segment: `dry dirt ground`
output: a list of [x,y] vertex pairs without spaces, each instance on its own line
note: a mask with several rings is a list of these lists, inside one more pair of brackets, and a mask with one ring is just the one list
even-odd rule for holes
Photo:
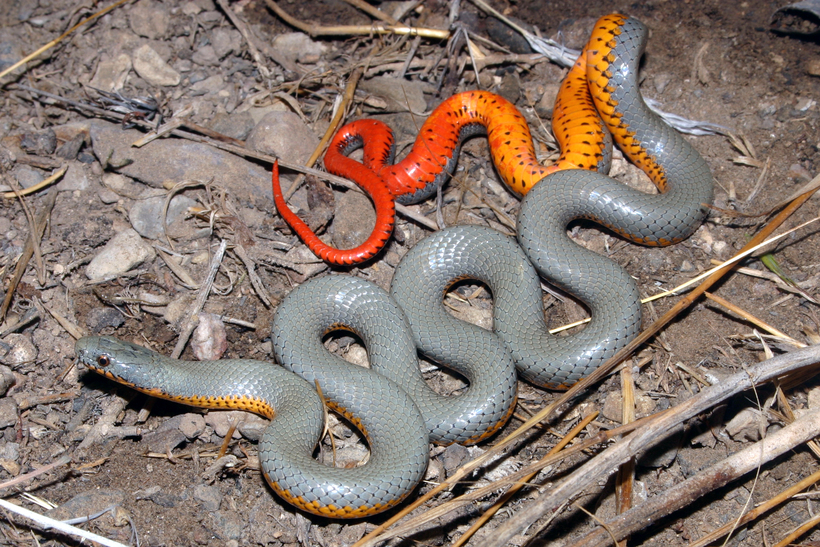
[[[378,74],[395,77],[414,39],[347,35],[316,38],[318,53],[272,48],[275,36],[295,31],[256,0],[230,4],[262,50],[257,61],[226,14],[210,0],[151,2],[144,0],[124,4],[72,36],[3,84],[0,123],[3,184],[42,178],[66,164],[74,177],[60,184],[41,246],[44,261],[40,278],[32,259],[14,292],[11,308],[0,328],[4,373],[14,379],[1,395],[0,482],[37,469],[67,454],[72,463],[1,493],[6,499],[44,513],[45,509],[18,495],[24,490],[58,507],[58,519],[118,506],[124,521],[105,515],[84,527],[127,544],[136,532],[142,545],[351,545],[386,516],[343,524],[305,515],[280,502],[258,472],[255,442],[237,433],[227,452],[237,458],[235,467],[209,469],[226,433],[225,420],[162,401],[146,408],[146,398],[73,365],[73,338],[66,325],[136,341],[169,355],[195,292],[157,256],[132,272],[97,284],[88,279],[85,267],[109,239],[135,222],[134,205],[149,187],[184,182],[184,178],[150,179],[176,137],[154,141],[142,149],[148,168],[105,155],[105,138],[83,124],[94,114],[39,100],[14,84],[30,86],[77,101],[90,102],[88,86],[102,64],[150,45],[180,77],[177,84],[159,85],[125,67],[120,92],[125,97],[157,97],[166,116],[190,106],[189,121],[246,139],[247,112],[284,97],[304,113],[307,126],[320,138],[328,127],[332,105],[354,65],[369,60],[361,86]],[[754,152],[736,149],[725,135],[686,137],[708,161],[716,181],[716,207],[748,213],[768,211],[810,179],[820,167],[818,79],[812,66],[820,62],[817,42],[778,35],[768,30],[772,15],[785,1],[493,1],[494,7],[548,36],[579,48],[599,15],[624,11],[646,23],[652,32],[642,69],[642,91],[671,113],[724,126],[747,140]],[[175,254],[196,285],[205,278],[210,257],[222,238],[231,244],[204,311],[252,324],[227,324],[228,357],[266,358],[270,349],[269,323],[277,302],[305,277],[325,273],[276,217],[269,188],[249,192],[247,180],[211,168],[183,193],[201,212],[176,220]],[[700,379],[721,379],[765,357],[751,323],[703,298],[642,348],[637,361],[638,418],[679,404],[701,391]],[[769,385],[754,394],[748,392],[693,420],[663,443],[664,454],[637,462],[635,504],[662,492],[784,425],[783,408]],[[668,248],[645,250],[586,223],[572,229],[579,242],[609,256],[628,269],[646,295],[678,285],[744,246],[762,220],[715,212],[690,240]],[[630,545],[685,545],[811,474],[818,460],[804,444],[725,487],[719,488],[634,536]],[[818,308],[804,296],[775,282],[758,258],[743,263],[762,277],[733,273],[711,291],[802,342],[817,343]],[[495,207],[514,219],[518,201],[500,188],[484,139],[476,138],[462,150],[460,176],[445,189],[442,215],[447,223],[486,223],[509,230]],[[5,0],[0,11],[3,64],[37,49],[104,5],[53,0]],[[525,113],[540,143],[545,142],[549,100],[564,72],[548,62],[506,63],[483,68],[482,87],[505,94]],[[498,474],[544,455],[585,413],[604,411],[581,437],[619,425],[621,381],[613,375],[580,398],[545,431],[531,435],[510,456],[512,463],[493,466]],[[810,496],[792,499],[734,533],[729,545],[772,545],[818,512]],[[808,227],[782,240],[771,252],[786,276],[818,298],[818,228]],[[5,295],[31,230],[20,200],[0,200],[0,297]],[[462,47],[447,77],[441,78],[443,63],[408,70],[406,80],[420,83],[426,112],[455,92],[476,87]],[[371,17],[339,0],[280,3],[293,16],[312,25],[369,25]],[[570,505],[551,525],[534,527],[515,538],[515,544],[563,545],[594,527],[593,519]],[[387,287],[397,260],[430,230],[400,217],[397,240],[368,266],[348,271]],[[443,517],[402,544],[448,545],[466,530],[487,504],[484,500]],[[397,128],[399,145],[412,141],[421,118],[387,107],[376,92],[359,93],[349,120],[379,111]],[[31,533],[28,522],[4,512],[0,521],[0,545],[76,544],[54,531]],[[410,498],[417,497],[484,448],[434,447],[429,479]],[[604,520],[614,515],[613,481],[609,479],[571,500]],[[461,2],[461,20],[476,35],[514,46],[494,21],[469,2]],[[407,24],[447,29],[448,2],[432,1],[405,16]],[[509,428],[559,395],[522,383],[520,409]],[[476,545],[540,492],[527,488],[470,540]],[[808,408],[817,381],[808,376],[785,393],[793,409]],[[580,307],[546,298],[549,325],[558,326],[578,316]],[[266,307],[251,284],[237,247],[246,248],[273,303]],[[488,294],[468,284],[457,289],[487,324]],[[554,465],[540,481],[558,481],[603,447]],[[419,39],[416,59],[436,60],[447,47],[445,40]],[[744,430],[727,432],[726,423],[756,405],[769,405]],[[345,235],[343,207],[353,193],[336,190],[335,238]],[[278,156],[296,163],[305,161],[289,148],[306,145],[286,132]],[[790,228],[818,214],[818,199],[809,200],[786,224]],[[334,336],[327,345],[340,353],[359,354],[356,340]],[[32,216],[44,210],[49,197],[44,190],[25,198]],[[183,305],[182,312],[142,305],[146,294]],[[674,305],[674,297],[645,308],[644,325]],[[446,391],[459,381],[431,370],[431,381]],[[354,228],[370,212],[366,204],[350,206]],[[333,426],[341,445],[356,443],[344,426]],[[435,220],[435,199],[413,209]],[[795,541],[816,546],[820,535],[810,530]],[[37,319],[11,329],[27,312]],[[774,353],[793,349],[773,340]],[[164,236],[148,243],[170,249]],[[485,53],[504,54],[480,41]],[[389,12],[397,4],[372,4]],[[393,62],[382,74],[375,66]],[[304,190],[293,199],[304,205]],[[251,167],[264,174],[262,161]]]

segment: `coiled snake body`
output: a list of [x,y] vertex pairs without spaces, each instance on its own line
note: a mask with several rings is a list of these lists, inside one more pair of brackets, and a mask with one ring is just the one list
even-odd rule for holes
[[[514,192],[525,195],[518,218],[518,243],[485,227],[463,226],[441,231],[412,248],[397,268],[391,291],[399,306],[382,289],[348,276],[331,276],[309,281],[291,293],[278,308],[273,325],[274,352],[283,365],[309,381],[260,361],[234,360],[194,363],[169,360],[142,348],[107,338],[84,338],[77,342],[77,354],[89,368],[150,394],[200,406],[242,408],[270,416],[276,415],[260,444],[260,460],[269,483],[287,500],[305,510],[338,518],[371,515],[395,505],[415,487],[426,468],[430,433],[443,442],[475,441],[491,433],[510,414],[515,392],[512,361],[526,379],[540,385],[556,387],[571,385],[629,342],[641,324],[636,282],[618,265],[573,243],[566,234],[567,224],[578,218],[594,219],[627,238],[649,245],[665,245],[686,238],[701,224],[712,196],[712,178],[706,163],[682,137],[649,112],[637,90],[636,73],[646,36],[646,28],[635,19],[613,14],[598,21],[586,48],[565,81],[556,108],[555,131],[563,149],[559,168],[547,170],[536,162],[528,129],[516,110],[495,95],[472,91],[445,102],[427,121],[410,156],[398,165],[389,165],[391,137],[381,143],[367,139],[368,131],[384,131],[370,121],[347,127],[333,140],[328,168],[360,181],[371,191],[381,220],[366,244],[349,252],[328,248],[287,209],[274,175],[274,193],[279,211],[321,258],[343,265],[372,258],[388,238],[393,225],[394,196],[384,185],[385,180],[409,201],[429,195],[453,167],[462,140],[485,125],[498,172]],[[317,381],[332,406],[362,428],[373,452],[368,464],[350,471],[322,467],[310,457],[321,423],[321,405],[309,385]],[[463,372],[471,382],[470,394],[492,402],[484,407],[472,402],[451,415],[429,411],[436,418],[422,418],[417,407],[427,405],[415,365],[414,344],[424,353]],[[441,308],[442,293],[455,281],[467,277],[484,280],[494,294],[494,334],[453,322]],[[561,338],[548,335],[542,316],[537,272],[590,306],[592,321],[579,333]],[[605,124],[624,153],[651,177],[662,193],[646,196],[592,170],[609,162]],[[328,360],[320,338],[337,327],[354,330],[366,344],[374,371]],[[460,361],[465,344],[474,359],[501,363],[501,372],[487,382]],[[354,147],[364,144],[364,166],[344,156]]]

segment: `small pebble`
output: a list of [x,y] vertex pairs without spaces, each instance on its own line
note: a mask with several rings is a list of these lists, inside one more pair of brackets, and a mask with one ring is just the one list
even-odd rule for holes
[[98,65],[97,69],[89,85],[90,86],[104,91],[113,92],[121,90],[124,86],[128,75],[132,68],[131,58],[124,53],[121,53],[113,59],[102,59]]
[[466,462],[470,455],[468,448],[458,444],[450,444],[439,457],[439,459],[443,465],[448,476],[450,475],[464,463]]
[[111,307],[94,307],[88,314],[86,318],[86,325],[90,328],[93,333],[98,334],[105,329],[115,329],[120,327],[124,323],[124,319],[122,313],[116,309]]
[[45,179],[43,172],[39,170],[26,165],[18,165],[13,169],[12,176],[22,188],[28,188],[40,183]]
[[750,441],[755,442],[761,439],[765,433],[768,423],[764,415],[754,409],[748,408],[741,411],[726,424],[726,432],[734,441]]
[[128,21],[131,28],[137,35],[152,39],[159,39],[164,38],[169,28],[170,14],[164,8],[162,4],[150,1],[143,0],[133,5],[128,14]]
[[155,250],[143,240],[135,230],[129,228],[115,235],[91,261],[86,269],[86,276],[91,280],[97,280],[115,276],[126,272],[144,262],[153,260],[156,255]]
[[57,140],[56,135],[53,129],[50,128],[38,131],[33,130],[25,132],[20,143],[21,148],[30,154],[39,155],[51,155],[55,151],[57,144]]
[[224,323],[218,315],[202,312],[198,314],[199,321],[193,335],[192,346],[192,350],[196,358],[201,361],[215,360],[220,359],[228,347],[227,335]]
[[133,66],[138,75],[151,85],[160,86],[175,86],[179,84],[181,80],[180,74],[176,71],[152,48],[147,43],[138,49],[133,54]]
[[204,417],[206,424],[212,428],[217,436],[224,438],[227,434],[231,425],[236,424],[237,428],[234,432],[232,438],[237,439],[241,438],[241,434],[237,426],[250,415],[242,411],[215,411],[213,412],[208,412]]
[[147,239],[161,239],[165,232],[163,223],[170,224],[179,219],[183,218],[189,208],[195,206],[196,202],[192,199],[182,195],[176,195],[172,199],[164,216],[163,211],[166,200],[166,196],[159,196],[146,199],[136,200],[129,211],[129,219],[133,228],[143,237]]
[[33,364],[37,357],[38,353],[37,349],[31,339],[26,335],[14,333],[7,336],[4,340],[11,348],[6,354],[3,359],[5,364],[13,368],[27,364]]
[[793,163],[789,168],[786,174],[789,177],[799,182],[807,182],[811,180],[813,176],[802,164],[798,163]]
[[274,111],[266,114],[257,124],[246,140],[246,147],[251,149],[281,157],[286,157],[295,162],[304,163],[311,155],[313,151],[319,144],[319,140],[311,128],[307,126],[297,114],[287,111]]
[[820,59],[814,58],[808,60],[805,65],[806,69],[806,73],[811,76],[820,76]]
[[15,400],[10,397],[0,398],[0,430],[17,424],[18,420],[18,406]]
[[[102,489],[97,488],[81,493],[62,503],[58,507],[46,512],[46,515],[57,520],[64,520],[81,517],[98,513],[107,509],[113,506],[120,506],[126,498],[125,492],[118,489]],[[103,517],[109,520],[110,517]]]
[[299,32],[281,33],[276,36],[271,46],[278,53],[290,61],[297,61],[303,63],[316,63],[319,59],[327,50],[327,46],[319,42],[313,40],[306,34]]
[[8,391],[15,383],[15,377],[12,371],[9,367],[0,364],[0,397],[4,396]]
[[20,444],[13,442],[8,442],[4,444],[2,451],[2,455],[0,455],[3,459],[15,461],[20,457]]
[[221,502],[222,497],[217,487],[203,484],[199,484],[194,488],[193,497],[200,502],[203,508],[207,511],[212,512],[218,510]]
[[181,416],[179,427],[179,429],[189,441],[196,439],[204,430],[206,425],[204,417],[200,414],[188,413]]

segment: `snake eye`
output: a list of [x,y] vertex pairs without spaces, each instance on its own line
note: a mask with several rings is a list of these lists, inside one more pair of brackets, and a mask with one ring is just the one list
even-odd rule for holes
[[110,364],[110,360],[108,356],[105,355],[101,355],[97,357],[97,363],[99,367],[104,368],[108,367]]

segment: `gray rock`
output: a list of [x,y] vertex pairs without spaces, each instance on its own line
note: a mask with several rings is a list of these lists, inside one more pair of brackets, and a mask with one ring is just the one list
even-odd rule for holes
[[544,84],[544,92],[535,106],[536,111],[539,116],[546,118],[552,118],[555,102],[560,88],[560,84]]
[[215,511],[210,513],[214,534],[219,538],[223,540],[240,540],[243,536],[243,530],[244,526],[243,517],[240,513],[234,510],[227,511]]
[[28,364],[33,364],[37,358],[38,352],[36,347],[29,336],[15,333],[7,336],[4,341],[10,348],[3,357],[3,362],[7,365],[13,368]]
[[30,154],[41,155],[50,155],[55,151],[57,144],[57,138],[53,129],[48,128],[43,130],[30,130],[25,132],[22,137],[20,144],[21,148]]
[[194,84],[190,88],[190,92],[191,96],[198,96],[217,93],[225,87],[225,82],[222,76],[217,74],[209,77]]
[[457,444],[453,444],[446,447],[444,451],[439,457],[448,475],[450,475],[464,463],[466,462],[470,454],[468,448]]
[[4,365],[0,365],[0,397],[4,396],[12,385],[16,382],[14,374],[10,368]]
[[0,453],[0,458],[11,461],[17,461],[20,456],[20,444],[13,442],[8,442],[3,446],[2,453]]
[[375,211],[369,198],[356,191],[346,191],[336,202],[336,209],[332,229],[333,245],[339,248],[346,249],[354,248],[365,241],[372,231],[376,220]]
[[[217,411],[210,412],[204,417],[206,424],[212,427],[216,435],[223,438],[227,435],[232,423],[237,425],[250,416],[250,414],[242,411]],[[238,430],[234,430],[232,438],[237,439],[241,438],[241,434]]]
[[149,45],[145,44],[136,50],[133,54],[133,65],[136,72],[147,82],[152,85],[159,86],[175,86],[179,84],[181,80],[180,74],[175,70]]
[[257,204],[259,209],[269,209],[272,198],[270,172],[257,165],[233,155],[203,144],[174,139],[161,139],[141,148],[133,148],[130,144],[143,135],[137,130],[124,131],[117,125],[101,121],[91,123],[90,131],[94,155],[105,165],[117,166],[119,173],[158,188],[166,181],[198,180],[203,181],[214,179],[215,183],[227,188],[234,196]]
[[131,58],[124,53],[120,53],[117,57],[110,59],[105,58],[101,60],[93,77],[89,84],[90,86],[100,90],[112,92],[121,90],[132,67]]
[[181,430],[181,425],[184,420],[184,415],[176,415],[166,420],[155,430],[143,435],[143,442],[148,445],[148,451],[153,452],[166,453],[187,441],[187,438]]
[[163,209],[166,199],[163,195],[135,201],[129,212],[129,219],[133,228],[144,238],[157,240],[164,236],[163,220],[169,224],[183,217],[188,208],[197,205],[194,200],[181,195],[176,195],[171,199],[165,219],[163,217]]
[[58,191],[70,191],[79,190],[81,191],[89,189],[92,185],[92,174],[90,168],[79,162],[70,162],[66,173],[57,185]]
[[0,398],[0,430],[14,425],[18,422],[18,407],[16,401],[10,397]]
[[156,254],[155,250],[151,246],[144,242],[137,232],[132,229],[126,229],[114,236],[92,260],[86,268],[86,276],[92,281],[106,278],[124,273],[143,262],[153,260]]
[[[0,71],[4,70],[11,66],[23,58],[24,55],[22,45],[19,41],[13,40],[5,40],[0,43]],[[10,74],[12,78],[22,73],[27,68],[23,65]],[[22,5],[28,4],[27,2],[23,2]]]
[[209,30],[220,24],[225,19],[221,12],[213,10],[213,8],[209,9],[205,8],[206,11],[201,12],[197,18],[197,21],[203,29]]
[[180,422],[178,428],[181,433],[190,441],[195,439],[201,435],[205,428],[206,424],[202,414],[188,413],[180,416]]
[[22,188],[28,188],[37,184],[43,181],[45,177],[41,171],[27,165],[18,165],[13,168],[12,175]]
[[86,318],[86,324],[94,334],[99,334],[103,329],[118,328],[124,323],[123,315],[117,309],[109,307],[94,307],[88,314]]
[[254,127],[255,123],[252,116],[248,111],[236,113],[230,115],[222,113],[216,115],[208,126],[213,130],[230,137],[240,140],[245,140]]
[[108,204],[112,204],[117,202],[121,199],[119,195],[113,191],[107,188],[100,188],[97,193],[98,197],[103,203]]
[[212,512],[218,510],[221,500],[221,495],[218,488],[216,487],[203,484],[200,484],[194,487],[193,494],[194,499],[198,500],[206,511]]
[[[137,200],[144,199],[148,199],[151,197],[159,197],[165,195],[165,190],[157,188],[148,188],[141,184],[135,182],[129,178],[120,174],[108,172],[102,175],[102,182],[104,186],[118,195],[124,197]],[[152,190],[156,195],[151,194]]]
[[127,496],[122,490],[116,489],[92,489],[75,496],[54,509],[46,512],[46,515],[57,520],[66,520],[90,515],[98,513],[112,506],[121,506]]
[[261,152],[288,159],[290,161],[304,164],[319,144],[319,139],[297,114],[289,111],[275,111],[265,115],[257,124],[246,140],[246,146]]
[[219,59],[213,46],[209,45],[204,45],[195,50],[191,58],[193,62],[201,66],[217,66],[219,63]]
[[428,84],[417,81],[400,80],[392,77],[383,76],[365,80],[359,86],[362,90],[381,99],[385,102],[385,107],[379,111],[401,112],[410,111],[417,113],[425,112],[427,108],[427,103],[423,93]]
[[306,34],[298,32],[279,34],[274,40],[271,46],[279,55],[292,62],[296,61],[309,64],[316,63],[328,48],[324,44],[314,41]]
[[231,53],[237,53],[241,50],[242,40],[241,34],[237,30],[220,27],[214,29],[211,35],[210,40],[217,57],[221,60]]
[[239,424],[238,428],[242,436],[247,439],[254,442],[259,442],[265,430],[269,424],[269,420],[260,416],[253,414],[249,414],[245,417],[244,421]]
[[517,74],[515,73],[506,73],[503,77],[497,91],[499,95],[503,97],[513,104],[517,103],[521,96],[521,84]]
[[181,496],[169,492],[163,489],[159,486],[154,486],[143,490],[139,490],[134,493],[134,498],[139,500],[146,499],[162,507],[169,508],[175,507],[181,503],[189,497],[187,490],[183,491]]
[[161,39],[167,34],[170,15],[163,5],[149,0],[141,0],[133,6],[128,14],[128,21],[131,28],[137,35],[152,39]]
[[75,160],[77,157],[85,141],[85,136],[81,135],[76,135],[76,136],[60,145],[55,152],[57,157],[68,160]]

